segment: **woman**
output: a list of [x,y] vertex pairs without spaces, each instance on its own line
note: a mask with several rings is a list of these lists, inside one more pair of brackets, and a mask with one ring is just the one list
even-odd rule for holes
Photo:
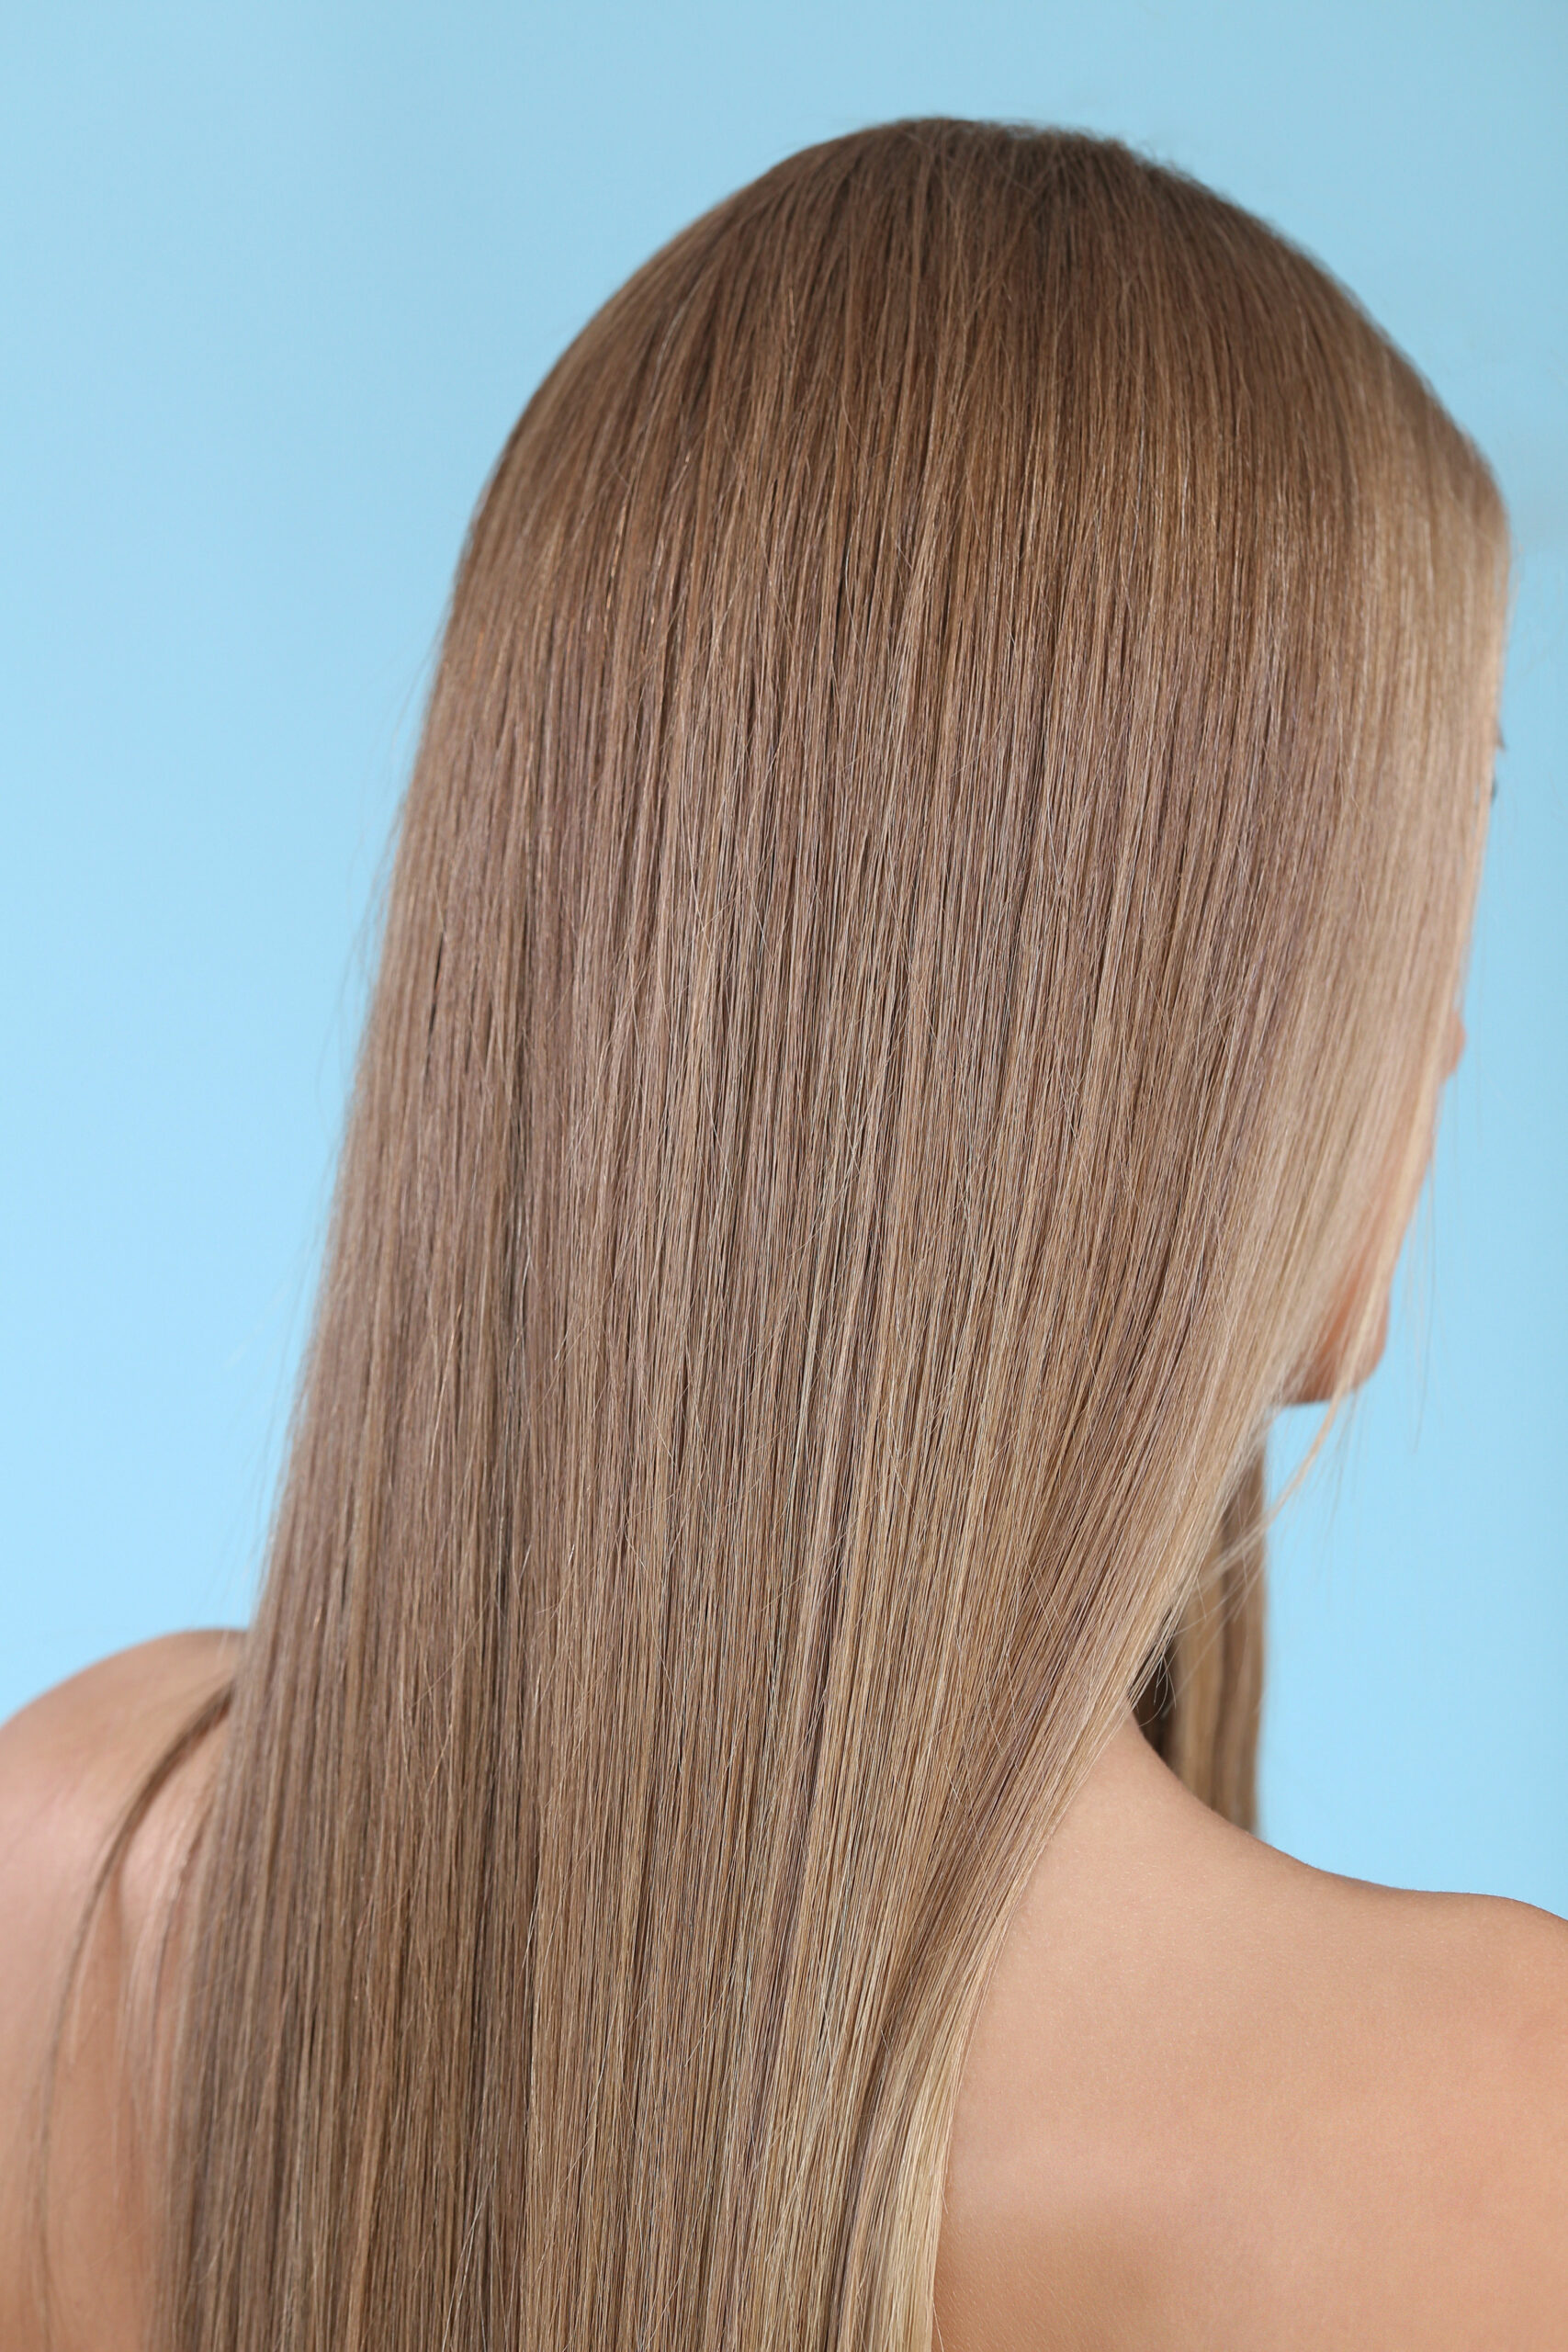
[[881,127],[795,155],[677,236],[590,322],[525,410],[476,512],[406,805],[311,1342],[255,1625],[110,1660],[6,1729],[8,2050],[13,2129],[6,2342],[36,2344],[51,2280],[57,2342],[233,2348],[858,2346],[1543,2345],[1568,2340],[1568,1928],[1518,1905],[1394,1894],[1303,1870],[1247,1836],[1259,1688],[1264,1441],[1282,1402],[1343,1399],[1378,1357],[1389,1283],[1451,1061],[1495,741],[1509,550],[1493,478],[1409,366],[1324,272],[1244,212],[1111,141],[942,119]]

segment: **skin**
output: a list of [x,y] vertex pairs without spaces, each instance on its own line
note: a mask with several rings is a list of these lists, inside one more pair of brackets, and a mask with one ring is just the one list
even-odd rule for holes
[[[0,2343],[10,2352],[44,2352],[28,2293],[31,2211],[24,2190],[32,2175],[39,2064],[49,2041],[77,1921],[92,1883],[96,1857],[127,1798],[185,1720],[231,1671],[243,1637],[232,1632],[194,1631],[153,1640],[98,1662],[36,1700],[0,1727]],[[115,2026],[137,1952],[146,1953],[170,1910],[175,1872],[221,1745],[216,1736],[165,1785],[138,1832],[84,1953],[79,1993],[62,2046],[51,2176],[50,2256],[55,2290],[53,2352],[137,2352],[145,2282],[144,2183],[135,2155],[145,2084],[129,2079]],[[136,2001],[134,2026],[146,2026],[146,2004]],[[178,1974],[177,1937],[170,1961]]]
[[[1127,1713],[1034,1870],[985,1995],[959,2090],[936,2275],[936,2322],[942,2352],[1258,2352],[1377,2346],[1380,2352],[1546,2352],[1568,2338],[1568,1924],[1518,1903],[1387,1890],[1305,1868],[1210,1814],[1154,1755]],[[150,1643],[92,1666],[0,1725],[0,2344],[42,2352],[25,2299],[30,2095],[95,1854],[127,1792],[176,1725],[231,1670],[242,1635],[196,1632]],[[133,2093],[112,2025],[130,1960],[169,1916],[177,1864],[220,1753],[220,1729],[155,1803],[87,1953],[80,2004],[63,2048],[51,2199],[57,2352],[133,2352],[145,2306],[148,2229]],[[1329,1394],[1364,1298],[1375,1233],[1348,1272],[1293,1391],[1300,1402]],[[1355,1377],[1372,1370],[1385,1338],[1387,1306]],[[1412,1203],[1390,1195],[1382,1213],[1406,1220]],[[1464,1045],[1455,1015],[1450,1069]]]
[[1380,2352],[1546,2352],[1568,2340],[1568,1926],[1546,1914],[1499,1900],[1401,1893],[1310,1870],[1230,1826],[1189,1794],[1127,1722],[1104,1752],[1036,1871],[988,1988],[959,2090],[936,2278],[936,2317],[943,2352],[1277,2351],[1378,2346]]

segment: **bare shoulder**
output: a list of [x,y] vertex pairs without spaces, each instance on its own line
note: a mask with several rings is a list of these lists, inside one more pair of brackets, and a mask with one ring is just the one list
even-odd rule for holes
[[1178,1785],[1133,1734],[1097,1770],[1035,1873],[984,2002],[959,2091],[938,2266],[937,2315],[943,2352],[1145,2345],[1256,2352],[1321,2343],[1398,2345],[1404,2352],[1527,2351],[1568,2343],[1568,1923],[1528,1905],[1489,1898],[1408,1894],[1314,1871],[1218,1821]]
[[1568,1920],[1522,1902],[1486,1896],[1418,1895],[1393,1898],[1410,1906],[1409,1962],[1422,1983],[1430,1979],[1440,1992],[1435,2013],[1441,2031],[1470,2046],[1479,2038],[1525,2076],[1553,2087],[1568,2087]]
[[[1422,2265],[1448,2301],[1446,2319],[1434,2302],[1431,2342],[1543,2346],[1568,2342],[1568,1922],[1526,1904],[1486,1896],[1383,1895],[1401,1920],[1386,1963],[1379,1939],[1372,1981],[1382,1997],[1364,2020],[1393,2056],[1387,2074],[1418,2143],[1402,2165],[1397,2107],[1385,2137],[1390,2174],[1402,2171],[1414,2192],[1401,2250],[1412,2274]],[[1407,2048],[1394,2043],[1400,2017],[1409,2018]],[[1470,2333],[1443,2333],[1468,2312]]]
[[[127,1806],[183,1728],[231,1679],[243,1636],[229,1631],[194,1631],[154,1639],[99,1661],[43,1693],[0,1725],[0,2340],[21,2346],[32,2342],[28,2254],[44,2061],[53,2040],[72,1955],[102,1858]],[[156,1907],[168,1858],[178,1843],[194,1775],[186,1771],[155,1802],[126,1858],[104,1930],[84,1954],[84,2018],[113,2015],[118,1962]],[[110,2041],[84,2026],[62,2044],[56,2158],[51,2174],[93,2196],[104,2188],[72,2146],[73,2128],[85,2122],[85,2143],[104,2136],[89,2128],[107,2087]]]
[[[1306,2222],[1296,2245],[1312,2252],[1326,2334],[1455,2352],[1486,2346],[1523,2352],[1568,2343],[1568,1924],[1524,1904],[1488,1897],[1405,1893],[1303,1871],[1303,1913],[1321,1919],[1321,1937],[1306,1984],[1303,2058],[1283,2069],[1293,2161],[1284,2134],[1265,2174],[1264,2226],[1281,2233],[1297,2195]],[[1291,2020],[1260,2005],[1253,2081],[1262,2092],[1269,2039]],[[1283,2290],[1290,2280],[1259,2260],[1258,2271]]]
[[[186,1631],[159,1637],[99,1660],[35,1698],[0,1725],[0,1879],[8,1898],[0,1907],[0,1985],[15,1983],[10,1971],[25,1952],[36,1951],[40,1917],[58,1903],[72,1904],[122,1805],[162,1751],[204,1699],[228,1683],[244,1637],[231,1629]],[[31,1933],[14,1934],[18,1905],[34,1926]]]
[[42,1761],[87,1779],[100,1778],[105,1756],[118,1740],[141,1746],[148,1732],[154,1742],[171,1710],[178,1714],[195,1691],[229,1675],[244,1642],[243,1633],[232,1628],[202,1628],[177,1632],[152,1638],[99,1659],[40,1693],[0,1724],[0,1802],[8,1798],[17,1771],[27,1772]]
[[59,1910],[73,1910],[122,1806],[194,1709],[231,1677],[243,1636],[231,1630],[197,1630],[163,1636],[105,1657],[42,1693],[0,1725],[0,2030],[24,1974],[51,1939],[45,1930]]

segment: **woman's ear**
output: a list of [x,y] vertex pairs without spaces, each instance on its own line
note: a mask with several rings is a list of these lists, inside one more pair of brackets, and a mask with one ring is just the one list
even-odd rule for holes
[[[1371,1268],[1376,1259],[1375,1236],[1363,1247],[1336,1295],[1331,1310],[1316,1340],[1282,1400],[1287,1406],[1327,1402],[1338,1386],[1345,1357],[1359,1322]],[[1348,1385],[1360,1385],[1377,1367],[1386,1346],[1390,1317],[1389,1297],[1385,1292],[1379,1317],[1350,1373]]]
[[[1368,1286],[1376,1264],[1381,1227],[1375,1225],[1367,1234],[1336,1295],[1323,1328],[1282,1401],[1290,1406],[1327,1402],[1338,1384],[1346,1354],[1359,1322]],[[1377,1319],[1350,1372],[1348,1385],[1359,1385],[1372,1374],[1385,1350],[1390,1318],[1390,1302],[1386,1290]],[[1402,1202],[1394,1199],[1393,1183],[1386,1186],[1380,1204],[1381,1216],[1399,1215],[1401,1235],[1410,1220],[1431,1153],[1431,1139],[1411,1197]],[[1442,1076],[1451,1077],[1464,1051],[1468,1035],[1457,1007],[1450,1012]]]
[[1457,1006],[1450,1012],[1447,1051],[1443,1074],[1445,1080],[1453,1074],[1463,1053],[1467,1041],[1467,1030]]

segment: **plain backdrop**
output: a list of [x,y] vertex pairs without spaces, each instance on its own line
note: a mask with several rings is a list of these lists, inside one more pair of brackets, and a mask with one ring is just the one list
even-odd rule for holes
[[[1568,588],[1568,12],[1558,0],[1328,0],[1307,6],[747,0],[747,6],[356,6],[342,0],[29,7],[0,16],[0,1220],[3,1279],[0,1714],[98,1655],[167,1628],[246,1618],[277,1472],[373,947],[374,900],[465,523],[509,427],[549,362],[625,276],[687,220],[794,148],[868,122],[917,113],[991,116],[1113,131],[1236,198],[1309,247],[1366,301],[1490,456],[1509,502],[1520,556],[1497,800],[1457,1077],[1387,1355],[1342,1444],[1276,1530],[1263,1776],[1264,1833],[1314,1863],[1398,1883],[1501,1892],[1568,1913],[1568,1548],[1563,1492],[1565,1272],[1563,1211]],[[1315,1418],[1292,1414],[1279,1429],[1277,1484]]]

